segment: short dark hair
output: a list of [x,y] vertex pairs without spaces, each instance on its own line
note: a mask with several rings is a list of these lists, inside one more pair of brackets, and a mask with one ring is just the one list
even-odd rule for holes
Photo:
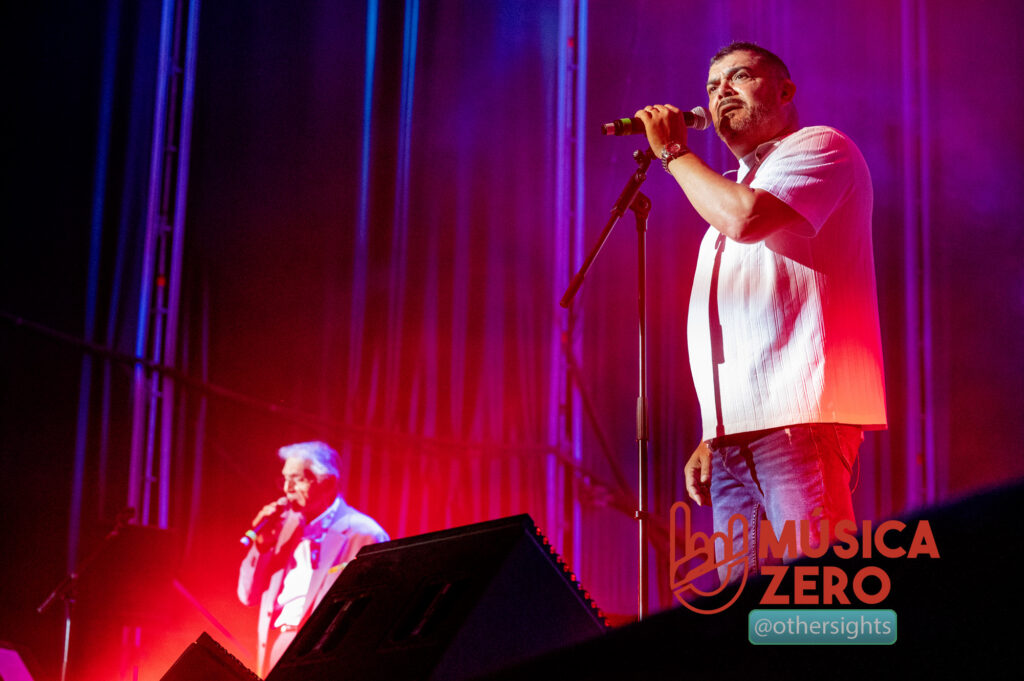
[[752,42],[738,41],[734,41],[719,50],[710,60],[710,65],[713,66],[716,62],[737,51],[748,51],[758,55],[767,62],[785,78],[789,79],[790,75],[789,71],[785,64],[779,56],[772,52]]

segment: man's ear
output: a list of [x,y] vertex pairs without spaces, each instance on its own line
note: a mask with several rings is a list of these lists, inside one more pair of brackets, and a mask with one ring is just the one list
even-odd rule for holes
[[789,79],[784,79],[781,83],[779,92],[781,97],[784,102],[789,103],[793,101],[795,95],[796,87],[795,83]]

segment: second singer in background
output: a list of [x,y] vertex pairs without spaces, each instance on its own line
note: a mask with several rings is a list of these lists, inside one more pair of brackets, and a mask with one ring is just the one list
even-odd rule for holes
[[277,454],[283,460],[282,487],[285,496],[265,506],[252,521],[253,528],[261,528],[240,567],[237,596],[247,606],[259,605],[257,675],[264,676],[270,671],[333,584],[341,570],[363,546],[389,540],[388,535],[376,521],[346,504],[340,492],[339,455],[324,442],[305,442],[282,447]]

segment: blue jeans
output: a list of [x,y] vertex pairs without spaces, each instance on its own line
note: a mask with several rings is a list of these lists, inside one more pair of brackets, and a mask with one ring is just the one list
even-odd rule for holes
[[[743,551],[746,543],[750,576],[760,574],[762,564],[778,564],[779,560],[760,561],[761,520],[767,518],[778,537],[787,519],[795,521],[800,552],[804,552],[800,539],[799,520],[809,520],[809,546],[818,546],[820,541],[820,520],[827,518],[831,529],[841,519],[854,520],[850,487],[851,470],[864,435],[859,427],[839,424],[802,424],[783,428],[725,436],[711,441],[712,465],[711,494],[715,532],[722,532],[729,538],[729,520],[737,513],[747,519],[748,535],[732,537],[734,556]],[[716,557],[721,562],[723,547],[716,542]],[[730,576],[734,582],[740,576],[735,569]],[[725,579],[725,568],[719,568],[720,579]]]

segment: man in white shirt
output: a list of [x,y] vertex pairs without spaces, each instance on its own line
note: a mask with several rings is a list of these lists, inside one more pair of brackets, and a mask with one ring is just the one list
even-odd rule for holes
[[337,452],[322,442],[305,442],[282,447],[277,454],[283,460],[282,477],[283,497],[265,506],[252,521],[253,545],[239,567],[238,596],[244,605],[259,605],[257,675],[264,676],[270,671],[333,584],[341,570],[363,546],[390,539],[376,521],[346,504],[339,491],[339,458]]
[[[644,123],[651,148],[710,227],[701,243],[688,312],[688,350],[703,421],[703,440],[685,465],[687,492],[697,504],[713,504],[715,531],[729,533],[729,519],[736,513],[747,519],[750,536],[732,538],[736,552],[746,543],[751,574],[759,572],[757,548],[761,519],[768,519],[777,533],[787,520],[810,522],[809,546],[818,546],[823,519],[832,527],[841,519],[854,519],[849,483],[863,429],[886,427],[883,372],[871,236],[872,186],[866,163],[854,143],[837,130],[823,126],[800,128],[794,102],[795,86],[784,63],[774,54],[752,43],[732,43],[712,58],[707,85],[710,111],[717,133],[740,162],[736,182],[714,172],[686,146],[686,128],[677,106],[652,105],[636,113]],[[723,582],[738,579],[740,572],[722,574]]]

